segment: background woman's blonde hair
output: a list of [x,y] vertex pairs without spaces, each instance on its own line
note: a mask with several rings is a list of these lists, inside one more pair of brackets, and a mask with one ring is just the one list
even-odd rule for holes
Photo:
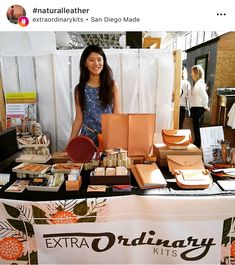
[[196,80],[203,79],[204,81],[204,71],[201,65],[195,65],[190,69],[194,72],[196,79]]

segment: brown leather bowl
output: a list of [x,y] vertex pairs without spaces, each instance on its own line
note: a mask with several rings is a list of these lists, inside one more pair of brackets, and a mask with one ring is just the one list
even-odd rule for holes
[[88,163],[94,156],[96,152],[96,158],[100,157],[99,156],[99,151],[97,147],[94,143],[93,140],[86,136],[77,136],[71,140],[66,148],[68,156],[72,161],[73,162],[84,163]]

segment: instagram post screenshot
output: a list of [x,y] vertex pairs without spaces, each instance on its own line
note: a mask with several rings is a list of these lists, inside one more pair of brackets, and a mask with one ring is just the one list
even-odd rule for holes
[[0,264],[154,264],[182,264],[235,265],[235,12],[231,1],[199,1],[195,2],[166,0],[162,1],[129,2],[59,0],[47,2],[18,0],[4,0],[0,6]]

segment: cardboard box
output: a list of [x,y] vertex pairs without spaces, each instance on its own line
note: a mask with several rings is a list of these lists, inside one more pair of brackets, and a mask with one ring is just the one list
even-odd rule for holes
[[52,158],[52,164],[61,163],[67,163],[69,160],[69,156],[68,158],[67,152],[57,152],[53,153],[51,160]]
[[154,144],[153,147],[153,155],[156,156],[156,160],[158,165],[161,166],[167,166],[167,155],[201,155],[202,157],[202,150],[197,147],[193,144],[190,144],[187,150],[169,150],[165,144]]

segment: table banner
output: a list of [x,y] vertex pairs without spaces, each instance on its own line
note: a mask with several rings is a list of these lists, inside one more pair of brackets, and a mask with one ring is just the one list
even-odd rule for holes
[[231,196],[208,196],[188,197],[182,196],[178,197],[170,196],[132,196],[54,201],[35,202],[0,200],[0,264],[125,264],[235,264],[235,198]]

